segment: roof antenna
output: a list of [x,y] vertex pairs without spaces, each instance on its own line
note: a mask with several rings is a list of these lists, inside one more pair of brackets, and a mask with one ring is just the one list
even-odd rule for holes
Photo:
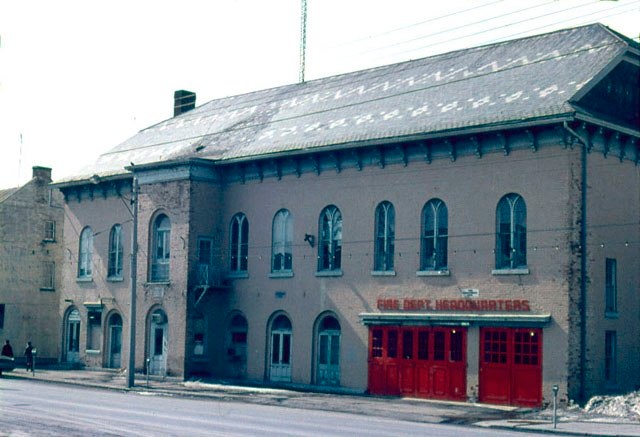
[[300,56],[299,83],[305,83],[305,73],[306,51],[306,39],[307,5],[307,0],[301,0],[301,33]]
[[18,184],[20,184],[21,170],[22,160],[23,140],[23,135],[21,132],[19,135],[20,141],[19,156],[18,161],[19,159],[18,168]]

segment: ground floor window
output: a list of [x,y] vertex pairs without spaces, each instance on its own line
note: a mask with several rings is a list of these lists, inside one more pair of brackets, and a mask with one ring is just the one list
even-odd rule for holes
[[604,371],[605,381],[610,384],[616,383],[616,370],[617,340],[616,331],[605,331],[605,366]]
[[88,311],[87,330],[87,342],[86,349],[89,350],[96,350],[96,351],[101,349],[101,331],[102,327],[101,322],[101,315],[102,315],[100,311]]

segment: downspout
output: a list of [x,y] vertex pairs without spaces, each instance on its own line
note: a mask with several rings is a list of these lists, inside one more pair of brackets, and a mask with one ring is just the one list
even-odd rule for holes
[[565,122],[562,127],[568,132],[582,145],[581,150],[581,209],[580,232],[580,299],[579,303],[580,319],[580,342],[579,399],[581,403],[584,402],[586,393],[585,389],[586,373],[585,369],[586,361],[586,299],[587,291],[586,287],[587,279],[587,214],[587,152],[588,146],[586,141]]

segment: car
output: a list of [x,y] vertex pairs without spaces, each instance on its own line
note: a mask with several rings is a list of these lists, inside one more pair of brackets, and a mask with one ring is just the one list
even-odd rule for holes
[[15,360],[13,357],[1,356],[0,357],[0,374],[1,376],[4,371],[11,371],[15,369]]

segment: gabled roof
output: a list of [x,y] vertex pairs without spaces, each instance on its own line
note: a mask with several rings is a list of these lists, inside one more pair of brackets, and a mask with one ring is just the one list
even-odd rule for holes
[[19,190],[19,187],[14,187],[16,188],[12,188],[0,190],[0,203],[4,202],[7,199],[14,193]]
[[124,167],[133,162],[138,165],[192,157],[215,160],[222,163],[290,153],[321,150],[327,146],[349,146],[364,142],[383,142],[405,137],[409,138],[481,127],[572,117],[575,111],[571,99],[625,53],[635,43],[599,24],[594,24],[511,41],[457,51],[421,59],[209,101],[189,112],[147,128],[99,157],[97,161],[69,181],[86,179],[93,174],[104,176],[126,173]]

